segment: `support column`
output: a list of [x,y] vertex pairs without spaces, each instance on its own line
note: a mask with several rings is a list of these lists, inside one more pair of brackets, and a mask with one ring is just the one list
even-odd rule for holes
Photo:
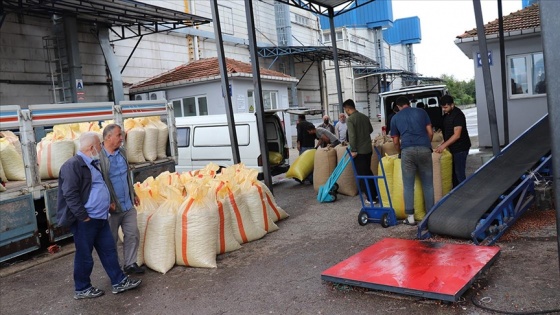
[[222,91],[222,95],[224,99],[229,131],[232,154],[234,163],[236,164],[240,163],[240,156],[235,125],[235,122],[230,92],[229,82],[226,63],[219,15],[218,5],[217,0],[212,0],[211,5],[214,27],[214,31],[216,38],[216,44],[221,77]]
[[260,149],[262,157],[264,180],[265,183],[272,192],[272,180],[270,172],[269,153],[267,142],[267,136],[264,119],[265,118],[262,97],[262,88],[260,76],[260,72],[256,41],[255,26],[252,4],[252,0],[245,0],[245,7],[247,24],[249,39],[249,44],[253,78],[255,107],[256,107],[256,113],[257,125],[259,133],[260,143]]
[[119,65],[116,57],[111,46],[109,38],[109,30],[107,26],[101,25],[99,28],[99,40],[100,44],[106,63],[111,75],[111,81],[113,89],[114,101],[117,104],[124,100],[124,94],[123,83]]
[[336,32],[334,24],[334,9],[330,6],[328,10],[331,35],[331,41],[332,45],[334,62],[335,66],[335,72],[337,91],[339,111],[343,113],[343,108],[342,106],[343,104],[342,91],[340,73],[337,46],[336,36]]
[[72,103],[85,102],[85,91],[82,76],[82,67],[79,50],[76,18],[71,16],[64,16],[63,20],[63,24],[65,36],[68,63],[69,83],[71,92]]

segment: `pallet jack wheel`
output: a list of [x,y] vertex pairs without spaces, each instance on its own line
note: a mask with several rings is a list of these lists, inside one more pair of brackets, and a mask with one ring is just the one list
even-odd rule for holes
[[329,193],[330,197],[331,195],[333,199],[332,202],[333,202],[337,200],[337,193],[332,191],[332,189]]
[[389,227],[390,223],[389,225],[389,217],[387,213],[386,213],[382,215],[381,220],[380,222],[382,227],[385,228]]
[[336,191],[338,191],[339,188],[339,184],[338,183],[334,183],[334,184],[331,190]]
[[359,214],[358,218],[358,222],[360,226],[365,226],[368,222],[368,215],[365,211],[361,211]]

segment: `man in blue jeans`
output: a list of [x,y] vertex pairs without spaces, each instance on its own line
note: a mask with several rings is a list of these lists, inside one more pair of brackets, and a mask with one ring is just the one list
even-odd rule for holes
[[433,171],[431,142],[433,135],[433,131],[429,116],[425,110],[417,108],[411,108],[408,98],[404,97],[398,97],[395,103],[399,110],[394,116],[391,121],[391,135],[395,147],[401,156],[401,164],[404,192],[405,213],[407,216],[403,223],[410,225],[416,225],[414,218],[414,188],[415,176],[418,172],[421,181],[423,192],[426,212],[433,206],[434,202]]
[[440,101],[444,113],[443,124],[443,134],[444,142],[435,149],[436,152],[440,153],[447,148],[452,153],[453,159],[453,176],[452,174],[453,187],[455,187],[466,179],[466,162],[471,144],[470,138],[467,130],[465,114],[460,109],[455,106],[453,97],[449,95],[444,95]]
[[139,200],[135,193],[131,176],[129,174],[129,166],[125,150],[121,146],[123,142],[122,128],[116,124],[108,124],[103,131],[103,147],[100,157],[100,167],[111,197],[111,206],[110,210],[111,214],[109,221],[114,240],[116,245],[118,238],[118,231],[120,226],[123,233],[123,246],[124,272],[128,274],[140,274],[144,273],[144,269],[137,264],[137,255],[140,242],[140,238],[137,220],[137,211],[135,207],[139,205]]
[[101,144],[98,135],[92,132],[85,132],[80,137],[80,151],[62,165],[59,175],[58,188],[58,198],[57,219],[59,226],[69,226],[74,238],[75,247],[74,270],[73,275],[75,286],[74,299],[96,298],[103,295],[104,291],[92,286],[90,278],[94,264],[92,253],[94,247],[112,285],[112,293],[116,294],[138,287],[142,281],[128,278],[120,268],[115,243],[112,236],[108,220],[110,203],[110,194],[98,166]]

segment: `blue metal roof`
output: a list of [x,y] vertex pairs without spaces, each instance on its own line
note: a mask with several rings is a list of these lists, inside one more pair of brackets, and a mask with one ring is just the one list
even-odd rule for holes
[[[379,27],[387,27],[391,26],[393,21],[392,0],[377,0],[366,4],[359,8],[337,16],[334,19],[335,28],[345,26],[374,28]],[[328,17],[320,16],[321,29],[329,29],[330,26]]]
[[383,31],[383,36],[386,42],[391,45],[400,44],[416,44],[421,42],[421,32],[420,19],[416,16],[405,18],[395,20],[392,28],[389,28]]

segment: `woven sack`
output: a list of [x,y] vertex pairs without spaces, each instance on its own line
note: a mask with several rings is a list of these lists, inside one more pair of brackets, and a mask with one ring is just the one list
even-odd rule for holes
[[326,147],[317,149],[314,160],[313,181],[314,190],[318,191],[320,187],[326,183],[328,179],[331,175],[337,164],[337,154],[335,149],[331,147]]

